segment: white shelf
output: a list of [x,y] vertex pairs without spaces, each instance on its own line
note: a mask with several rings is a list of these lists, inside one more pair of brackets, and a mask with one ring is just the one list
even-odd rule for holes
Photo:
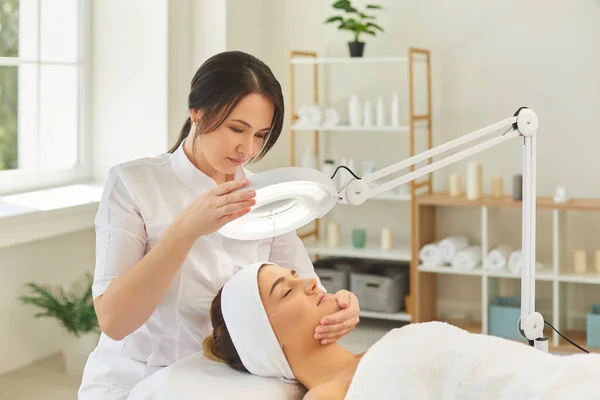
[[[485,274],[489,277],[502,278],[517,279],[521,279],[521,273],[515,275],[511,272],[507,270],[501,271],[485,271]],[[553,271],[549,268],[544,268],[536,271],[536,280],[543,281],[554,281],[554,276]]]
[[421,264],[419,267],[419,272],[427,272],[445,274],[460,275],[481,276],[483,275],[481,267],[479,266],[472,270],[459,269],[448,266],[430,266]]
[[[384,201],[388,201],[409,202],[410,200],[410,196],[411,195],[402,193],[403,194],[389,193],[382,193],[384,194],[376,195],[369,199],[369,201],[377,200]],[[351,206],[351,204],[343,203],[339,203],[339,206]],[[357,206],[352,206],[355,207]]]
[[329,58],[325,57],[294,57],[290,62],[297,65],[302,64],[314,65],[315,64],[358,64],[381,63],[408,63],[409,59],[405,56],[399,56],[395,57],[333,57]]
[[360,126],[358,127],[354,127],[346,125],[329,126],[321,125],[316,126],[300,125],[293,125],[292,128],[293,131],[320,131],[343,132],[387,132],[406,133],[410,132],[410,127],[405,125],[395,126],[389,126],[379,127],[375,126],[371,127]]
[[600,273],[594,272],[588,272],[583,274],[572,273],[564,274],[559,275],[559,282],[579,283],[596,284],[600,284]]
[[411,322],[412,319],[410,314],[402,312],[396,313],[379,312],[362,310],[360,313],[360,317],[365,318],[370,318],[382,320],[402,321],[407,322]]
[[393,250],[385,250],[375,247],[368,247],[361,249],[356,249],[349,245],[345,245],[335,248],[328,247],[327,245],[306,245],[306,249],[310,255],[314,255],[340,257],[395,261],[411,261],[410,248],[408,244],[401,247],[396,246]]

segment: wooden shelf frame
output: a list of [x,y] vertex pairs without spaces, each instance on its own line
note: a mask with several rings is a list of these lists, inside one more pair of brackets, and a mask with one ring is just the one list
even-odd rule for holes
[[[373,132],[388,132],[404,134],[408,133],[408,140],[409,156],[413,156],[418,153],[432,148],[433,144],[431,65],[431,54],[429,49],[409,47],[406,56],[376,57],[358,59],[354,58],[335,58],[319,57],[318,52],[310,51],[291,50],[289,56],[290,88],[290,125],[289,129],[290,139],[290,166],[296,166],[295,148],[296,132],[305,131],[313,131],[313,146],[315,158],[320,159],[320,133],[327,131],[362,131],[366,129],[356,129],[344,126],[338,127],[301,127],[295,126],[298,119],[295,100],[296,92],[295,72],[297,67],[312,66],[313,103],[319,105],[319,66],[326,64],[364,64],[399,63],[408,77],[409,117],[409,126],[377,128],[368,128]],[[408,248],[408,257],[411,261],[410,266],[410,276],[409,293],[406,310],[403,320],[413,320],[415,302],[411,300],[418,290],[417,273],[417,264],[412,262],[418,255],[414,250],[412,243],[415,232],[415,213],[416,207],[415,196],[419,193],[432,193],[432,173],[425,178],[419,181],[410,181],[408,197],[409,203],[411,243]],[[424,64],[426,69],[426,89],[427,108],[426,112],[417,114],[415,110],[415,69],[417,64]],[[316,219],[312,229],[307,232],[298,232],[302,240],[313,238],[321,242],[321,221]],[[427,148],[417,150],[415,137],[417,129],[427,131]],[[380,200],[391,199],[391,195],[381,196]],[[424,278],[424,285],[429,284],[428,279]],[[350,256],[356,252],[348,252]],[[412,165],[411,172],[415,169]],[[329,252],[324,251],[324,256]],[[321,256],[317,251],[316,256]],[[433,161],[429,158],[428,163]]]

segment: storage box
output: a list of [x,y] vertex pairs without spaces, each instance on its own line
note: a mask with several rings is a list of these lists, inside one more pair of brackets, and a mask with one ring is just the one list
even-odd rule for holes
[[587,347],[592,348],[600,348],[600,304],[594,304],[591,309],[587,316],[587,334],[586,332],[587,340]]
[[520,298],[504,297],[498,297],[493,300],[489,306],[488,329],[488,334],[496,336],[516,340],[524,340],[518,330],[518,323],[520,316],[520,311],[521,303]]
[[349,274],[343,271],[339,271],[334,269],[326,268],[319,268],[315,267],[315,271],[321,282],[323,286],[328,291],[326,292],[334,294],[340,290],[348,290],[349,286]]
[[395,266],[393,270],[389,268],[369,268],[369,272],[352,272],[350,275],[350,286],[351,290],[357,297],[360,303],[361,309],[366,311],[387,312],[393,313],[403,310],[405,306],[404,299],[408,292],[408,269]]

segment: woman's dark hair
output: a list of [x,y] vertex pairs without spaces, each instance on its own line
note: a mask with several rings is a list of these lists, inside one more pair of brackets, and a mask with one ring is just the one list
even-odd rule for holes
[[[261,151],[254,157],[253,162],[262,159],[277,141],[282,130],[284,114],[284,101],[280,84],[277,80],[268,66],[252,55],[239,51],[228,51],[214,55],[203,63],[195,74],[191,82],[191,88],[188,98],[188,109],[199,109],[203,112],[203,116],[194,135],[210,132],[218,128],[226,119],[241,100],[250,94],[257,93],[262,95],[273,103],[274,109],[274,115],[270,130]],[[177,142],[168,152],[173,153],[189,134],[192,124],[189,116],[180,132],[180,136]]]
[[248,372],[241,360],[229,333],[223,317],[221,305],[222,288],[213,299],[210,310],[210,316],[213,328],[212,334],[206,337],[203,342],[203,352],[209,359],[227,364],[238,371]]

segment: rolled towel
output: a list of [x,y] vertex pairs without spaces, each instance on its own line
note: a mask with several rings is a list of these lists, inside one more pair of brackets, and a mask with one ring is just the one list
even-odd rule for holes
[[450,236],[440,241],[438,245],[442,252],[442,258],[443,262],[450,264],[455,256],[461,251],[466,249],[469,245],[468,241],[465,237],[457,236]]
[[[521,274],[522,266],[522,250],[515,250],[510,254],[508,262],[508,268],[511,273],[515,275]],[[543,264],[539,262],[536,262],[536,271],[540,271],[544,268]]]
[[492,271],[499,271],[504,270],[507,266],[510,255],[513,250],[510,246],[501,244],[487,254],[484,260],[483,265],[485,270]]
[[431,243],[426,245],[420,250],[419,257],[422,263],[431,266],[438,266],[443,264],[442,255],[441,249],[439,248],[438,243]]
[[471,246],[457,253],[451,262],[452,267],[457,269],[466,270],[471,270],[475,269],[480,262],[482,257],[481,252],[480,246]]

